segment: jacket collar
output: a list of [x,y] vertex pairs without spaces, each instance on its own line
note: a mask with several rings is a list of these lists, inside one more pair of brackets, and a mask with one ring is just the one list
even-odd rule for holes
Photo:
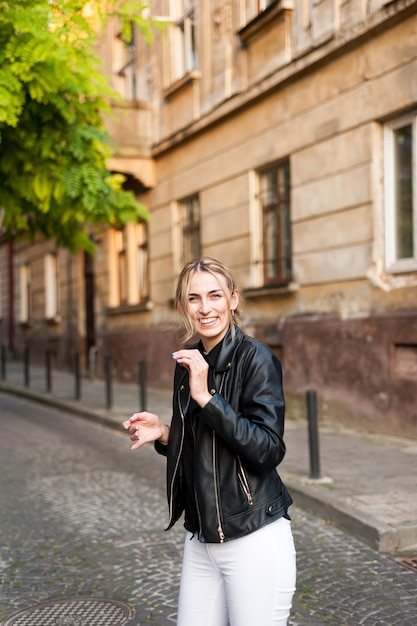
[[[243,332],[241,331],[239,327],[235,326],[235,338],[232,337],[231,330],[229,329],[222,342],[215,366],[216,373],[220,374],[230,369],[231,363],[237,350],[244,338]],[[176,364],[175,387],[180,393],[185,392],[184,406],[182,407],[183,415],[186,412],[190,398],[188,383],[188,373],[186,369]],[[203,353],[203,348],[201,342],[189,347],[192,349],[200,349]]]
[[[210,352],[205,358],[210,364],[214,365],[217,372],[222,372],[229,369],[231,362],[237,349],[243,341],[244,337],[242,330],[237,326],[235,326],[235,335],[233,339],[230,327],[222,342],[222,344],[217,356],[215,365],[210,361]],[[202,342],[201,341],[189,347],[191,349],[199,349],[202,354],[204,354],[204,350]],[[187,373],[184,369],[184,375]]]
[[232,334],[230,329],[229,329],[223,340],[216,362],[216,371],[221,372],[226,371],[229,367],[234,355],[236,350],[241,343],[243,339],[243,334],[239,327],[235,326],[235,335],[233,339]]

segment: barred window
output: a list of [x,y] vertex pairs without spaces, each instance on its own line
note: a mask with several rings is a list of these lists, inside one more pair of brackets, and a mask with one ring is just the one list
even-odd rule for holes
[[181,247],[182,255],[181,261],[183,266],[187,262],[195,258],[201,256],[200,218],[200,204],[198,195],[195,195],[179,202],[179,212],[180,228],[182,243]]
[[290,174],[289,159],[269,166],[259,171],[259,200],[262,219],[263,265],[264,285],[284,284],[290,282],[292,275],[292,259],[290,207]]

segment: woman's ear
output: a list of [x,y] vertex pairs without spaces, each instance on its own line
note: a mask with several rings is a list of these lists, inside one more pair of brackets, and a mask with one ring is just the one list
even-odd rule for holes
[[233,310],[234,311],[237,307],[239,303],[239,296],[240,298],[239,290],[237,289],[235,289],[232,293],[230,305],[231,310]]

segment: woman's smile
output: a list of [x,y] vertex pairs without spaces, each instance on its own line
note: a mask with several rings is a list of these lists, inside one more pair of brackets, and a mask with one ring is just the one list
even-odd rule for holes
[[200,318],[199,320],[200,324],[205,325],[211,325],[216,322],[218,318],[216,317],[212,317],[210,318]]

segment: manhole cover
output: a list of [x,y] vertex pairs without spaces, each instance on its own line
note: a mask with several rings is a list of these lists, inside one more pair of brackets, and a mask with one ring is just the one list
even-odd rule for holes
[[44,603],[17,612],[4,622],[2,626],[124,626],[135,615],[134,611],[128,604],[121,601],[103,598],[75,598],[58,600]]
[[396,561],[396,562],[402,565],[402,566],[415,572],[417,572],[417,555],[415,556],[406,556],[402,557],[398,556],[392,558]]

